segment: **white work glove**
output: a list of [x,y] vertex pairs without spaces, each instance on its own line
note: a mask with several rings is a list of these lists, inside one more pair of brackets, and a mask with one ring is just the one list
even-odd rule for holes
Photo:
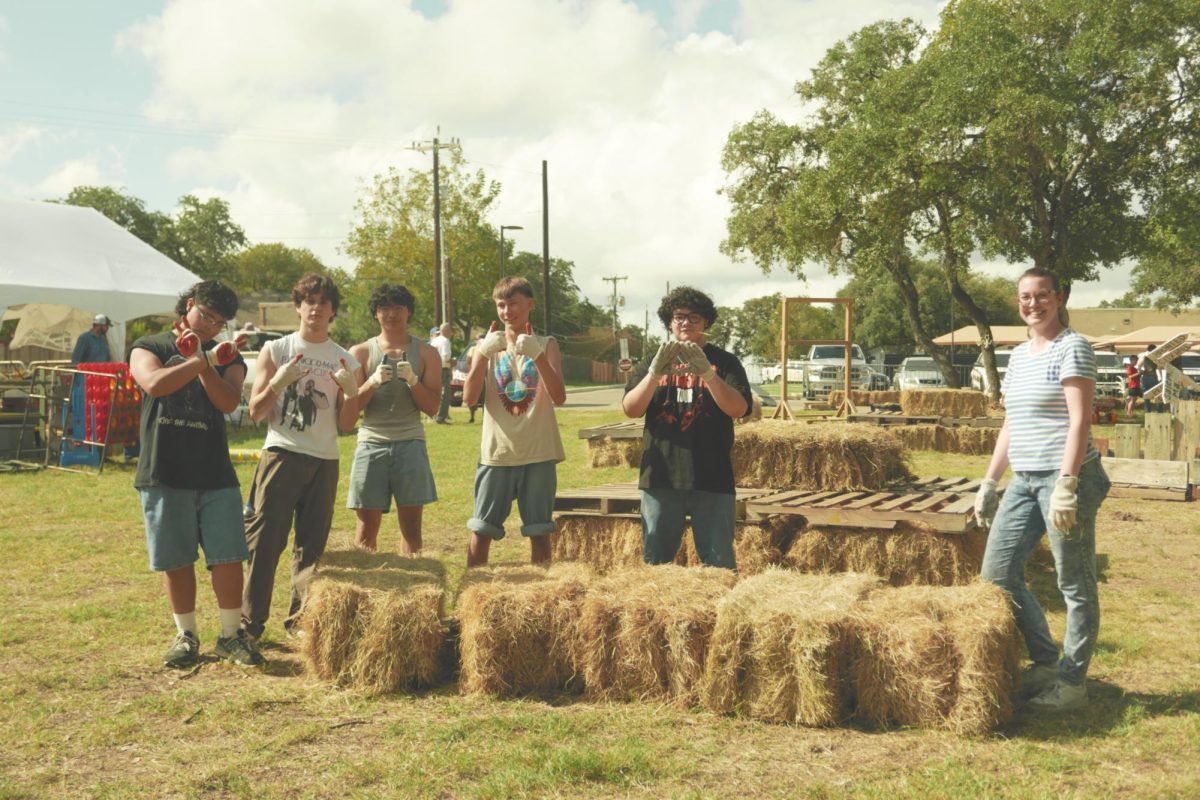
[[514,347],[515,352],[523,355],[531,360],[535,360],[543,353],[543,348],[540,342],[534,333],[531,324],[527,322],[526,332],[518,335],[515,342]]
[[345,359],[340,359],[341,366],[334,372],[332,376],[341,388],[346,399],[355,399],[358,394],[358,386],[357,381],[354,375],[347,367]]
[[478,346],[478,350],[485,358],[497,353],[504,351],[507,347],[507,339],[503,330],[497,330],[497,323],[493,322],[487,334]]
[[977,525],[986,528],[990,528],[995,516],[998,507],[997,480],[985,478],[978,489],[975,500],[974,511]]
[[668,372],[674,363],[679,347],[679,343],[674,340],[670,340],[661,345],[650,363],[649,372],[650,376],[659,376]]
[[405,361],[396,362],[394,372],[396,379],[402,380],[406,382],[410,388],[416,385],[419,379],[409,362]]
[[239,334],[235,340],[220,342],[214,347],[205,352],[205,357],[211,367],[224,366],[233,363],[242,348],[246,345],[247,339],[246,334]]
[[363,388],[372,387],[377,389],[384,384],[389,382],[393,379],[395,371],[392,364],[381,361],[373,372],[364,383]]
[[687,341],[678,342],[678,354],[685,359],[691,369],[705,382],[711,382],[716,376],[715,370],[709,362],[701,346],[693,342]]
[[295,358],[278,369],[268,383],[273,393],[281,396],[286,389],[301,378],[305,371],[299,367],[299,362],[302,356],[298,353]]
[[1063,475],[1057,479],[1050,501],[1051,524],[1066,538],[1071,538],[1072,531],[1075,526],[1077,515],[1077,499],[1078,477]]

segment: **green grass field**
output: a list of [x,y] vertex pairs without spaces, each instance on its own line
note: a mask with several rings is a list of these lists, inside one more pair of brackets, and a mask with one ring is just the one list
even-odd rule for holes
[[[210,659],[188,674],[163,669],[160,660],[174,630],[159,579],[147,570],[141,517],[130,466],[110,463],[100,476],[47,471],[0,476],[0,798],[303,797],[789,797],[835,798],[1018,797],[1200,797],[1200,605],[1196,600],[1200,562],[1200,514],[1196,504],[1111,499],[1101,509],[1099,532],[1103,622],[1089,687],[1093,703],[1083,712],[1056,720],[1019,715],[1003,729],[979,738],[918,730],[812,729],[771,725],[648,704],[594,704],[575,697],[504,702],[460,696],[452,684],[422,694],[367,698],[305,677],[301,660],[273,618],[264,641],[267,669],[248,672]],[[441,501],[426,509],[424,557],[441,563],[453,588],[462,574],[480,429],[457,410],[454,424],[426,429]],[[578,428],[620,419],[619,412],[559,412],[568,459],[558,470],[561,488],[632,479],[633,469],[587,469]],[[987,458],[918,452],[912,465],[922,475],[980,475]],[[202,583],[198,612],[204,653],[210,654],[217,630],[213,597]],[[1031,576],[1060,635],[1064,612],[1050,573]],[[330,540],[330,551],[351,547],[354,515],[339,507]],[[494,562],[527,560],[527,543],[512,535],[492,548]],[[257,447],[261,429],[234,429],[232,447]],[[353,437],[344,437],[339,506],[343,506]],[[380,532],[381,551],[396,550],[398,535],[393,517]],[[286,556],[276,583],[276,609],[284,607],[287,588]],[[237,468],[245,488],[253,463]]]

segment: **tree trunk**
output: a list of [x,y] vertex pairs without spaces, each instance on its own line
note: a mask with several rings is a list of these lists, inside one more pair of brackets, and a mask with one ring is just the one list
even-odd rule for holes
[[898,287],[905,306],[905,314],[913,337],[934,360],[951,388],[959,388],[957,375],[949,359],[942,348],[934,343],[925,327],[920,314],[918,294],[905,260],[898,258],[887,262],[886,268]]

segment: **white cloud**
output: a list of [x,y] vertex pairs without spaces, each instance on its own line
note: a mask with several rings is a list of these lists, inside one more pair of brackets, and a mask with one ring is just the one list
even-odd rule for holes
[[96,157],[91,156],[83,158],[72,159],[60,164],[30,189],[37,196],[62,197],[69,193],[74,187],[84,185],[99,186],[106,185],[119,186],[119,184],[107,178]]
[[9,161],[15,156],[27,145],[39,139],[43,132],[39,127],[27,124],[21,124],[0,134],[0,164]]

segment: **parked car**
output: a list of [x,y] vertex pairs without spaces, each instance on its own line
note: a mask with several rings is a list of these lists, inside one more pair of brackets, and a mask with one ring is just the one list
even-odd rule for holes
[[900,391],[924,389],[943,388],[947,385],[937,364],[931,356],[912,356],[905,359],[897,370],[895,380],[895,388]]
[[[983,365],[983,354],[980,353],[970,374],[970,383],[972,388],[978,391],[988,392],[988,384],[986,372]],[[995,357],[998,376],[1002,385],[1009,359],[1013,351],[1011,348],[995,350]]]
[[463,400],[463,389],[470,365],[469,353],[473,349],[473,344],[463,350],[456,360],[452,368],[451,379],[451,406],[461,408]]
[[[827,397],[831,390],[844,388],[845,348],[840,345],[812,345],[802,372],[805,396],[810,399]],[[853,344],[852,348],[851,371],[851,389],[866,391],[871,389],[871,371],[866,362],[865,355],[859,345]],[[791,369],[789,364],[789,379]]]
[[[761,381],[764,383],[772,383],[781,381],[782,377],[782,364],[766,365],[761,369]],[[802,372],[805,362],[802,360],[788,360],[788,371],[789,383],[798,382],[802,379]]]
[[870,374],[870,391],[886,391],[890,388],[889,381],[886,374],[869,366]]

